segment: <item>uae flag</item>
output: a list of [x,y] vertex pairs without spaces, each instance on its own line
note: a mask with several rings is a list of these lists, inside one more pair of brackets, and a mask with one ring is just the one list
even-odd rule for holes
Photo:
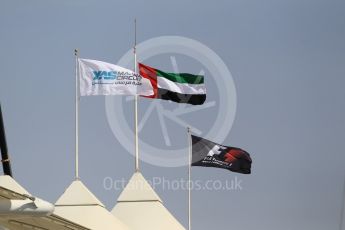
[[139,62],[139,67],[140,75],[144,78],[149,79],[153,88],[154,95],[145,97],[151,98],[168,100],[173,101],[179,103],[186,103],[195,105],[199,105],[204,103],[206,99],[206,90],[204,82],[204,76],[200,75],[196,75],[185,73],[172,73],[164,72],[160,70],[147,66]]
[[192,166],[214,167],[226,169],[235,172],[245,174],[251,174],[251,166],[252,160],[248,152],[236,147],[224,146],[202,138],[192,135]]

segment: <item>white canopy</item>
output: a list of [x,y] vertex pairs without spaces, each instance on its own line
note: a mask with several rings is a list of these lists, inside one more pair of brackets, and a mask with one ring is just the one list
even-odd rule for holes
[[76,223],[89,229],[96,230],[128,230],[128,228],[109,212],[104,206],[87,188],[80,180],[77,180],[72,182],[72,183],[58,200],[55,205],[55,209],[54,213],[60,216]]
[[132,230],[171,230],[186,230],[172,215],[164,206],[160,198],[159,197],[145,179],[140,172],[135,172],[127,185],[119,197],[117,203],[111,212]]
[[[46,229],[63,230],[91,230],[88,228],[83,227],[60,216],[53,214],[42,215],[42,213],[36,213],[36,206],[39,210],[41,203],[37,203],[40,199],[36,197],[32,197],[32,195],[12,178],[12,177],[4,175],[0,175],[0,202],[2,206],[1,210],[0,219],[0,227],[7,227],[4,229],[18,230],[27,229],[48,230]],[[51,203],[45,202],[48,206],[50,205],[54,207]],[[3,204],[7,204],[8,210],[6,212],[6,205]],[[18,204],[23,206],[17,208]],[[14,204],[17,207],[13,207]]]

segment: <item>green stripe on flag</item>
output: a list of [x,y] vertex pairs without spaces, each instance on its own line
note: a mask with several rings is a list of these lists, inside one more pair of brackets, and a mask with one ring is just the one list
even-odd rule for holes
[[170,80],[171,81],[180,83],[197,84],[203,84],[204,82],[204,76],[200,75],[196,75],[185,73],[169,73],[161,71],[157,69],[156,70],[157,76],[166,78]]

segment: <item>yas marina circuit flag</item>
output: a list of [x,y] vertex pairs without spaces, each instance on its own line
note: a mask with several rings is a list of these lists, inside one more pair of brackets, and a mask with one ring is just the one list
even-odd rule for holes
[[122,67],[112,64],[96,60],[84,59],[78,59],[79,69],[80,91],[80,96],[101,95],[132,95],[149,96],[153,95],[153,90],[151,84],[149,80],[132,71]]
[[245,174],[251,174],[251,168],[252,160],[248,152],[236,147],[224,146],[202,138],[197,136],[191,135],[192,139],[192,166],[214,167],[226,169],[235,172]]
[[152,85],[154,94],[148,98],[151,98],[169,100],[179,103],[186,103],[195,105],[199,105],[204,103],[206,99],[206,90],[204,82],[204,76],[200,75],[196,75],[185,73],[168,73],[145,65],[139,62],[139,69],[140,75],[144,78],[149,79]]

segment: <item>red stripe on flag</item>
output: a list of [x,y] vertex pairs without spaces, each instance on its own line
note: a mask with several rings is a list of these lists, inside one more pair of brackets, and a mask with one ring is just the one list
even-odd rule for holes
[[154,68],[147,66],[141,63],[138,63],[139,67],[139,72],[142,77],[149,79],[153,88],[153,90],[154,94],[150,96],[145,96],[143,97],[152,98],[157,98],[158,96],[158,95],[157,76],[156,71]]

